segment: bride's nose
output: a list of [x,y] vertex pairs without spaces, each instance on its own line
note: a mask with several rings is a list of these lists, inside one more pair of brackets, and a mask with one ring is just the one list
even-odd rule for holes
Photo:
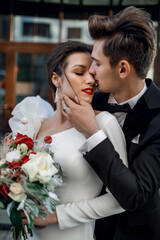
[[88,85],[89,84],[94,85],[95,84],[95,80],[93,75],[89,73],[88,74],[85,81]]

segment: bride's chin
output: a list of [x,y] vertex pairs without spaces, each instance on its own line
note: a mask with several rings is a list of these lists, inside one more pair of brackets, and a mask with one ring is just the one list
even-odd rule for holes
[[76,99],[74,99],[77,97],[79,99],[88,103],[91,103],[93,98],[93,96],[79,97],[81,96],[75,96],[73,99],[73,97],[70,97],[70,98],[73,102],[77,103]]
[[94,97],[89,97],[89,96],[85,98],[79,98],[82,100],[88,103],[91,103],[93,98]]

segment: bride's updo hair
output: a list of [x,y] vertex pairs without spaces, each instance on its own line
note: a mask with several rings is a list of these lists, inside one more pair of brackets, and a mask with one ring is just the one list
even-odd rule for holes
[[52,78],[53,72],[57,72],[55,73],[60,76],[62,75],[62,71],[64,71],[66,66],[66,58],[73,53],[79,52],[83,52],[91,54],[92,48],[92,47],[84,43],[77,41],[72,41],[71,40],[64,42],[60,43],[57,47],[52,50],[49,56],[47,63],[47,72],[49,85],[54,92],[55,92],[56,88],[52,82]]

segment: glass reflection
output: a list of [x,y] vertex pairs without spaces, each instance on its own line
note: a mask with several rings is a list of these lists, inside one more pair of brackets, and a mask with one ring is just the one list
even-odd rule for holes
[[6,81],[5,82],[6,70],[6,57],[5,53],[0,53],[0,106],[2,106],[4,104],[5,100],[5,91],[6,93],[5,89]]
[[16,92],[16,101],[17,103],[21,101],[23,99],[28,96],[34,96],[39,95],[43,98],[47,100],[48,100],[49,95],[48,91],[49,91],[47,79],[46,67],[47,57],[48,59],[48,54],[33,54],[19,53],[17,56],[17,71]]
[[16,41],[35,42],[58,42],[59,32],[59,19],[55,19],[38,17],[14,16],[14,40]]
[[8,40],[9,28],[9,16],[7,15],[0,15],[0,40]]

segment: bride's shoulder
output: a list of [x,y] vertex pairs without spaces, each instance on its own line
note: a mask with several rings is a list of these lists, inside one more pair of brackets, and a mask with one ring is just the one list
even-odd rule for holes
[[24,134],[30,135],[30,137],[33,137],[34,133],[35,135],[39,129],[41,125],[41,122],[49,118],[54,114],[54,110],[50,103],[49,103],[43,99],[38,95],[39,96],[35,96],[27,97],[15,106],[15,107],[12,112],[12,116],[10,120],[9,119],[9,124],[12,131],[21,131],[23,135]]

